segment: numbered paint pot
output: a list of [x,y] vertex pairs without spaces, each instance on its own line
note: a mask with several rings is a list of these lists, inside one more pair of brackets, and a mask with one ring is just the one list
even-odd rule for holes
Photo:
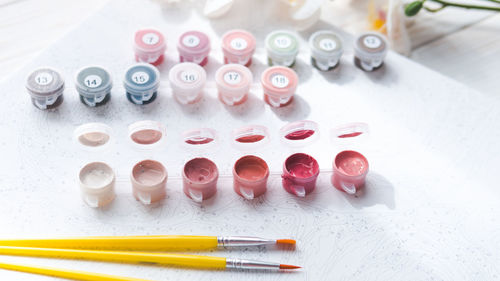
[[130,176],[132,184],[133,195],[137,200],[146,205],[148,205],[163,199],[166,195],[166,184],[168,176],[166,168],[158,161],[150,160],[144,160],[137,163],[133,168]]
[[56,108],[63,102],[64,80],[62,76],[56,70],[49,68],[41,68],[32,72],[27,79],[26,86],[28,93],[31,97],[31,100],[34,106],[43,110]]
[[139,63],[134,65],[127,69],[124,80],[124,87],[126,91],[126,95],[129,101],[135,104],[141,105],[151,103],[156,98],[159,85],[160,81],[159,72],[157,68],[149,64]]
[[214,196],[217,190],[218,170],[216,164],[207,158],[194,158],[185,164],[182,172],[183,180],[183,190],[186,195],[194,201],[199,203]]
[[250,155],[242,157],[235,162],[233,169],[233,188],[236,193],[246,199],[251,200],[264,194],[267,189],[267,182],[269,175],[269,169],[267,163],[262,159],[256,156]]
[[203,89],[205,85],[206,81],[206,71],[202,67],[197,64],[188,62],[176,64],[170,71],[169,74],[169,79],[173,94],[175,98],[179,103],[184,104],[192,104],[198,102],[202,98],[203,94]]
[[77,72],[75,79],[75,84],[77,92],[79,93],[81,102],[88,106],[93,107],[105,104],[110,98],[110,94],[112,86],[112,81],[109,72],[105,69],[99,66],[91,66],[83,68]]
[[265,44],[267,52],[269,65],[277,65],[289,67],[293,66],[297,55],[299,50],[299,43],[296,35],[288,31],[283,30],[279,30],[268,34],[265,40]]
[[115,183],[115,175],[111,167],[105,163],[101,162],[93,162],[84,166],[79,173],[79,183],[82,194],[82,197],[85,203],[91,207],[101,207],[110,203],[115,197],[114,187]]
[[319,174],[319,166],[317,161],[310,155],[302,153],[297,153],[288,157],[285,161],[283,165],[282,183],[285,190],[290,193],[300,197],[304,197],[313,191],[316,185],[317,178]]
[[343,48],[342,43],[339,37],[333,32],[325,30],[321,30],[323,31],[318,31],[312,34],[309,40],[309,44],[311,51],[311,61],[313,66],[320,70],[325,71],[331,70],[337,66],[341,57],[343,52]]
[[134,38],[134,46],[135,58],[137,62],[149,63],[156,66],[162,63],[164,59],[164,54],[166,50],[166,41],[164,37],[158,30],[149,28],[136,31]]
[[367,173],[369,169],[369,165],[365,156],[358,152],[350,150],[346,150],[337,154],[333,162],[333,172],[331,180],[334,187],[349,194],[355,194],[357,190],[358,190],[364,186]]
[[372,71],[377,69],[381,67],[388,50],[388,45],[387,41],[383,35],[379,33],[373,32],[369,32],[358,36],[354,43],[354,56],[355,64],[362,69],[366,71]]
[[210,51],[210,41],[208,36],[204,33],[197,31],[189,31],[183,34],[182,34],[177,45],[180,57],[180,62],[192,62],[204,66],[208,61],[208,55]]
[[222,48],[224,56],[224,63],[232,63],[244,65],[248,67],[251,64],[256,45],[256,40],[254,36],[250,33],[246,31],[242,30],[232,30],[225,33],[222,37]]
[[261,76],[261,81],[264,93],[264,100],[270,105],[274,107],[280,107],[289,104],[292,100],[298,84],[298,77],[296,73],[292,69],[285,67],[278,66],[274,66],[266,69]]
[[216,72],[215,77],[215,81],[217,86],[219,98],[224,104],[232,106],[241,104],[246,101],[250,87],[253,78],[252,74],[248,68],[242,65],[236,64],[228,64],[219,68]]

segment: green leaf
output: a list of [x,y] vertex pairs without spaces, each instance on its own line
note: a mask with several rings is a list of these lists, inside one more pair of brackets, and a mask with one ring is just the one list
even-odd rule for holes
[[409,3],[405,8],[405,14],[410,17],[414,16],[422,9],[423,5],[423,1],[416,1]]

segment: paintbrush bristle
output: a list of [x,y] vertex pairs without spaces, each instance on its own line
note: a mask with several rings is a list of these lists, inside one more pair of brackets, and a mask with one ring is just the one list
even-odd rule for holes
[[295,245],[296,243],[296,241],[292,239],[278,239],[277,241],[276,239],[276,244],[279,245]]
[[280,269],[298,269],[302,267],[299,266],[291,265],[281,264],[280,265]]

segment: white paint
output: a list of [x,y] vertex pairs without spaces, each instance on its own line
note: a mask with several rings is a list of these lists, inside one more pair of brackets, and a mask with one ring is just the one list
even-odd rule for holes
[[83,172],[80,177],[83,184],[84,184],[89,188],[94,188],[98,189],[103,187],[109,184],[112,180],[114,176],[112,171],[96,165],[94,169],[89,169]]

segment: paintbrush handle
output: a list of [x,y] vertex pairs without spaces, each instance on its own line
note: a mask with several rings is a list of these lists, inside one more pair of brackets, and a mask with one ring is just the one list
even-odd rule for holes
[[149,280],[142,279],[123,277],[103,274],[80,271],[62,269],[58,269],[49,267],[32,266],[16,264],[4,263],[0,263],[0,268],[8,270],[30,273],[61,278],[72,280],[89,281],[93,281],[97,280],[104,281],[147,281]]
[[179,254],[150,253],[146,252],[105,251],[79,250],[38,248],[18,247],[0,246],[0,254],[6,255],[25,256],[35,257],[54,258],[75,259],[110,262],[131,263],[150,263],[160,265],[207,269],[226,269],[226,258],[218,257],[193,255]]

